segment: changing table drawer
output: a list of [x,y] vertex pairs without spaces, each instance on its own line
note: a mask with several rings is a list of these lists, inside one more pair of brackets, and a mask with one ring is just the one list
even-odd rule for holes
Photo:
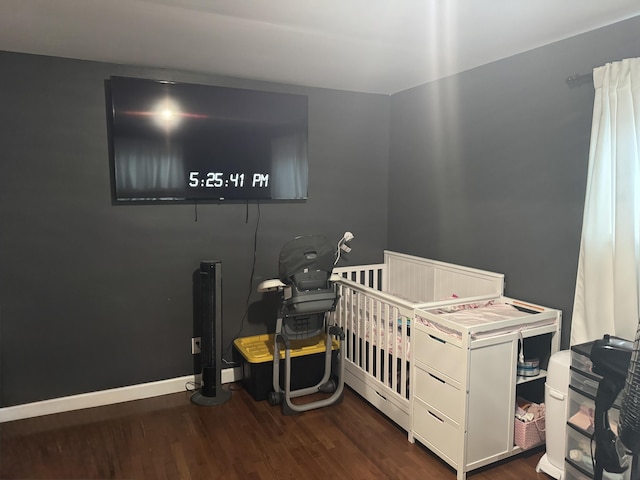
[[424,440],[425,445],[446,460],[453,466],[457,466],[459,462],[459,426],[449,419],[444,415],[436,410],[431,408],[416,398],[413,404],[413,420],[414,432],[420,441]]
[[461,420],[460,416],[463,410],[463,403],[464,397],[458,386],[454,384],[444,376],[421,368],[416,366],[415,375],[415,388],[414,392],[417,397],[446,415],[451,419],[459,424]]
[[414,353],[416,360],[422,362],[434,370],[442,373],[461,384],[466,366],[462,350],[459,346],[451,342],[451,338],[441,332],[433,331],[429,331],[426,327],[417,325],[412,337],[415,335],[412,345],[417,347]]

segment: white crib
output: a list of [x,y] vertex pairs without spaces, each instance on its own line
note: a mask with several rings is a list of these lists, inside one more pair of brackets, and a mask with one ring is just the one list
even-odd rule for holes
[[338,281],[339,299],[334,317],[336,322],[345,331],[345,383],[402,428],[410,432],[410,396],[411,326],[416,308],[428,308],[476,301],[480,302],[504,294],[504,275],[427,259],[390,251],[384,251],[384,264],[376,264],[334,268],[334,273],[343,277]]

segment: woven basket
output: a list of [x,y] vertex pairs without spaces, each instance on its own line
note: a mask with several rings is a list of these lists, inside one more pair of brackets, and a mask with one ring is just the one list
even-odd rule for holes
[[544,416],[537,419],[527,422],[522,421],[516,418],[514,426],[514,441],[516,445],[524,449],[528,449],[539,445],[545,442],[545,418]]

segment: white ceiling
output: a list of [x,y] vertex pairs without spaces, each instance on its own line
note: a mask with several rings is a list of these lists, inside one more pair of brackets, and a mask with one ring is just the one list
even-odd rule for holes
[[390,94],[632,17],[640,14],[640,2],[636,0],[188,0],[0,0],[0,50],[146,66],[160,67],[311,86],[377,93]]

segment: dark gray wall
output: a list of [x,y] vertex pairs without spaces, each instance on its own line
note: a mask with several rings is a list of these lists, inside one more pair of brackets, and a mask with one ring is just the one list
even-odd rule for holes
[[[4,406],[194,374],[190,340],[194,331],[192,292],[192,276],[202,260],[222,260],[223,284],[223,336],[226,358],[231,358],[233,337],[266,333],[275,323],[273,303],[254,293],[257,282],[277,275],[277,256],[282,245],[296,234],[319,233],[337,241],[346,229],[356,234],[349,263],[380,262],[387,240],[389,97],[384,96],[271,84],[177,72],[0,52],[0,143],[2,150],[0,164],[0,406]],[[111,206],[104,82],[112,74],[306,94],[309,98],[309,200],[301,203],[224,204],[198,205],[197,215],[193,205],[157,205]],[[257,237],[255,276],[250,286],[256,227]],[[242,322],[249,293],[249,316]]]
[[419,255],[504,273],[507,295],[561,309],[564,315],[563,344],[568,346],[584,202],[594,91],[591,80],[571,88],[564,80],[575,74],[591,74],[593,68],[609,62],[640,55],[640,17],[566,40],[397,94],[392,97],[389,208],[389,248]]
[[[278,251],[284,242],[299,233],[318,233],[337,238],[347,229],[358,236],[348,260],[352,264],[380,261],[383,247],[505,273],[509,295],[564,310],[564,344],[568,342],[584,197],[593,97],[592,84],[569,87],[564,80],[575,73],[585,74],[607,62],[640,55],[640,17],[388,97],[200,75],[0,52],[0,146],[0,406],[5,406],[191,374],[195,370],[189,348],[193,332],[192,277],[201,260],[219,259],[223,266],[223,322],[225,351],[235,337],[263,333],[274,327],[273,303],[253,293],[259,280],[276,276]],[[308,94],[310,114],[310,172],[309,201],[300,203],[199,205],[197,213],[190,205],[111,206],[103,82],[111,75],[124,75]],[[253,239],[257,226],[256,275],[249,286],[254,254]],[[249,293],[249,315],[243,320]]]

